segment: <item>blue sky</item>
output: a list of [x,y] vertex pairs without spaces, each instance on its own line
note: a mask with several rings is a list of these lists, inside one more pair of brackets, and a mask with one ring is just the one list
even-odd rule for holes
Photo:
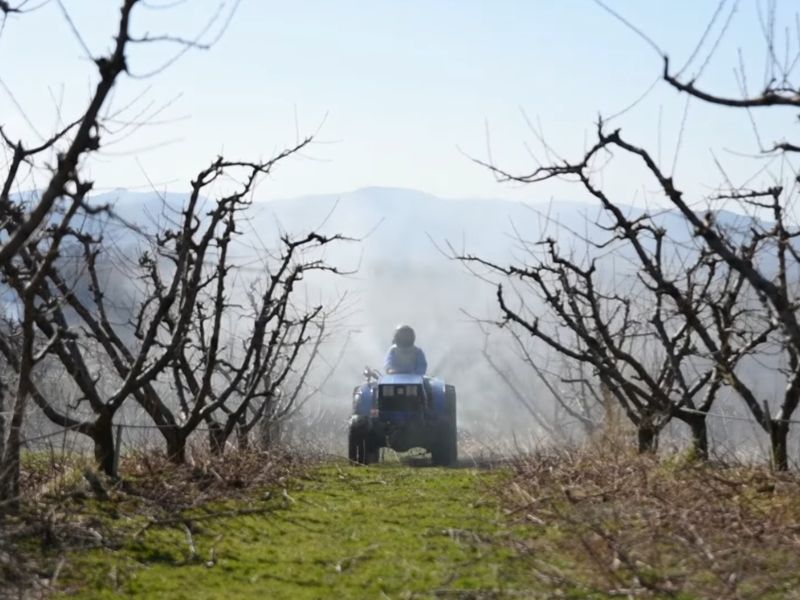
[[[543,159],[545,152],[523,116],[540,126],[548,144],[561,155],[576,158],[590,139],[597,114],[613,115],[648,90],[662,68],[659,57],[643,40],[591,0],[443,0],[299,1],[242,0],[221,40],[209,51],[192,51],[167,70],[148,80],[125,80],[119,87],[113,105],[120,108],[144,93],[128,114],[168,103],[149,125],[116,139],[87,168],[99,188],[127,187],[183,190],[191,176],[220,151],[231,157],[264,158],[302,135],[317,132],[317,145],[285,164],[258,191],[261,199],[344,191],[372,185],[409,187],[448,197],[470,196],[520,198],[563,197],[577,193],[559,183],[536,187],[501,184],[468,157],[492,158],[510,170],[526,171],[534,166],[529,151]],[[9,19],[0,37],[0,78],[42,135],[53,130],[60,112],[65,118],[78,112],[96,75],[55,0],[38,11]],[[634,141],[650,147],[671,170],[680,136],[680,152],[674,168],[685,188],[699,197],[719,180],[710,149],[740,178],[759,167],[727,151],[757,151],[749,119],[744,113],[690,103],[660,83],[641,103],[614,122]],[[650,36],[680,66],[690,55],[718,4],[716,0],[607,0],[608,5]],[[707,87],[736,94],[737,49],[741,47],[750,83],[756,88],[763,78],[764,51],[757,10],[767,2],[741,0],[726,34],[699,81]],[[149,0],[148,6],[167,6],[159,10],[142,7],[136,15],[135,30],[193,36],[221,3],[217,0]],[[72,20],[94,55],[109,47],[118,3],[112,0],[62,0]],[[607,183],[624,202],[656,201],[648,182],[623,165],[607,173]],[[0,120],[13,137],[37,140],[7,92],[0,86]],[[147,72],[174,52],[173,46],[132,48],[129,61],[134,72]],[[797,121],[791,113],[756,115],[765,140],[789,134]],[[782,16],[794,15],[791,0],[777,0]],[[705,59],[709,43],[686,72],[693,73]]]

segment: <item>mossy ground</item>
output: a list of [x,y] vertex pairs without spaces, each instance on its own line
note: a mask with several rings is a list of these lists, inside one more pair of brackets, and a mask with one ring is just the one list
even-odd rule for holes
[[396,464],[363,468],[342,465],[318,468],[284,492],[274,493],[268,498],[203,509],[212,513],[239,508],[268,509],[263,513],[203,520],[201,510],[192,526],[196,556],[192,558],[184,526],[151,527],[136,534],[137,524],[127,524],[131,532],[120,549],[91,551],[71,555],[61,582],[62,593],[84,598],[108,598],[123,595],[170,598],[340,598],[499,597],[535,595],[529,571],[510,541],[513,535],[500,508],[493,486],[509,474],[461,469],[415,468]]

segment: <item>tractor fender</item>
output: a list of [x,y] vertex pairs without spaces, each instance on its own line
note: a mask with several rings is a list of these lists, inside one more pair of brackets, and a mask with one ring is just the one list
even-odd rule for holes
[[362,417],[369,417],[372,409],[375,405],[376,385],[372,383],[365,383],[355,388],[353,400],[353,414]]
[[436,415],[443,415],[445,412],[445,382],[442,380],[434,378],[430,378],[429,381],[430,388],[432,392],[432,406],[433,410]]

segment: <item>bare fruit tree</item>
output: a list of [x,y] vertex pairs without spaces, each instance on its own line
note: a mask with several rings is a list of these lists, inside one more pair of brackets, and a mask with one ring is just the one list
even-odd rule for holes
[[[762,154],[776,156],[788,176],[770,172],[760,165],[745,184],[737,185],[720,166],[723,181],[711,195],[689,199],[646,147],[629,142],[619,129],[608,131],[601,119],[596,130],[596,141],[575,161],[556,159],[525,174],[513,174],[493,164],[484,164],[502,180],[533,184],[557,178],[573,181],[598,202],[610,221],[611,242],[636,265],[644,309],[633,310],[631,290],[604,289],[598,282],[595,260],[582,263],[562,254],[554,242],[544,241],[545,251],[532,264],[505,266],[491,264],[472,256],[462,256],[466,260],[482,262],[494,270],[527,283],[541,295],[558,324],[574,334],[577,342],[571,345],[558,342],[527,309],[524,295],[512,304],[501,286],[497,298],[506,323],[511,321],[570,359],[591,364],[639,430],[640,449],[650,447],[648,427],[655,435],[671,417],[677,417],[691,426],[697,450],[707,454],[706,416],[721,388],[731,389],[770,437],[773,463],[777,469],[788,469],[787,440],[791,420],[800,402],[800,328],[797,285],[800,261],[796,240],[800,235],[793,204],[798,192],[797,172],[790,160],[800,147],[786,139],[758,149]],[[770,5],[763,33],[769,53],[764,88],[754,94],[748,91],[742,66],[737,73],[743,97],[725,97],[704,90],[695,78],[687,81],[671,71],[669,59],[664,55],[663,80],[674,89],[707,104],[743,110],[754,125],[752,111],[800,107],[800,88],[790,80],[800,57],[800,47],[786,39],[786,53],[776,54],[776,31],[782,31],[775,17],[776,5]],[[625,164],[626,176],[656,187],[687,224],[693,237],[695,250],[671,270],[668,263],[676,254],[675,246],[648,211],[632,218],[603,186],[602,172],[614,164]],[[744,357],[757,354],[780,356],[778,373],[785,383],[783,395],[771,403],[762,401],[753,382],[748,382],[741,367]],[[650,368],[639,360],[640,353],[630,351],[633,336],[640,336],[646,325],[645,339],[662,354],[662,368]],[[718,202],[736,203],[745,217],[745,227],[734,227],[716,219]],[[711,30],[722,11],[717,11],[706,31]],[[700,213],[693,208],[700,203],[709,207]]]
[[[104,240],[103,233],[73,232],[78,270],[51,264],[35,297],[50,309],[33,320],[37,333],[52,341],[50,365],[72,383],[77,393],[75,405],[64,405],[60,389],[51,397],[34,385],[33,400],[53,423],[91,437],[98,465],[109,475],[115,475],[114,419],[128,400],[136,402],[165,440],[167,454],[176,462],[184,461],[187,438],[204,422],[215,432],[212,446],[218,450],[253,407],[255,421],[279,407],[275,401],[300,357],[306,357],[305,372],[311,366],[322,332],[323,306],[296,311],[294,294],[303,276],[313,271],[337,271],[309,253],[342,238],[311,233],[298,239],[283,236],[278,257],[261,256],[264,272],[245,290],[236,283],[242,276],[231,249],[244,226],[253,185],[279,161],[306,146],[308,139],[268,161],[256,163],[217,159],[197,176],[184,206],[163,208],[166,215],[179,217],[161,225],[154,235],[142,235],[144,248],[135,261],[125,260]],[[123,307],[101,272],[114,269],[118,279],[129,282],[128,302]],[[233,190],[214,199],[206,198],[214,182],[229,179],[242,182]],[[15,368],[14,349],[0,344],[0,350]],[[12,289],[22,294],[26,281],[11,279]],[[225,333],[232,324],[240,334],[229,340]],[[252,309],[240,309],[248,294],[253,301]],[[25,256],[35,266],[43,258]],[[310,331],[320,329],[316,342]]]
[[[275,254],[259,256],[260,275],[243,289],[235,283],[243,277],[235,258],[230,255],[231,246],[244,224],[243,213],[254,177],[267,171],[268,165],[217,162],[213,170],[204,171],[193,183],[192,198],[198,199],[203,189],[227,169],[249,169],[248,183],[227,198],[217,201],[216,208],[208,213],[206,235],[196,242],[192,237],[198,222],[195,210],[185,209],[182,231],[158,237],[155,252],[140,259],[147,288],[136,317],[137,338],[144,335],[143,325],[153,326],[153,308],[168,300],[171,293],[164,272],[164,264],[172,268],[171,280],[186,280],[177,287],[175,306],[187,308],[185,320],[166,316],[160,325],[168,337],[180,339],[167,362],[179,410],[175,412],[173,400],[162,393],[143,403],[166,439],[169,455],[178,462],[183,460],[187,438],[203,423],[208,424],[212,449],[220,453],[234,430],[245,437],[260,420],[281,418],[291,410],[312,365],[325,332],[324,321],[327,312],[322,305],[304,307],[297,304],[298,288],[304,278],[315,272],[339,273],[319,255],[322,248],[343,239],[341,235],[325,236],[314,231],[296,238],[284,233]],[[185,265],[175,260],[178,248],[188,248],[193,254]],[[276,159],[278,160],[302,148],[309,140]],[[291,375],[299,369],[299,375],[290,388]],[[192,272],[180,274],[185,267]]]
[[[575,363],[588,366],[635,426],[641,452],[655,451],[660,431],[675,417],[691,427],[696,453],[704,458],[709,453],[705,415],[717,398],[723,375],[701,350],[705,339],[731,367],[762,342],[762,338],[730,341],[721,351],[714,339],[742,314],[741,298],[742,278],[719,276],[719,261],[705,253],[691,251],[680,261],[675,248],[669,249],[664,230],[648,215],[628,217],[595,189],[612,218],[608,239],[591,244],[610,257],[631,247],[641,268],[624,277],[616,270],[613,278],[602,259],[595,257],[581,259],[561,253],[555,240],[549,238],[540,244],[541,251],[531,253],[529,264],[504,267],[467,254],[459,257],[463,261],[480,264],[517,282],[510,296],[501,282],[496,292],[503,319],[498,325],[512,327],[511,336],[518,340],[522,331]],[[565,167],[559,165],[553,173],[542,171],[541,178],[565,174]],[[726,300],[712,309],[707,299],[712,294]],[[544,304],[546,315],[535,314],[528,306]],[[583,166],[576,164],[574,173],[584,178]],[[673,264],[664,257],[670,253]]]
[[[0,499],[13,501],[19,496],[19,451],[23,421],[28,401],[33,391],[32,372],[36,364],[60,337],[55,332],[40,345],[35,339],[34,320],[47,309],[37,304],[38,289],[58,255],[59,245],[69,229],[71,220],[82,206],[93,184],[82,179],[78,172],[79,162],[83,157],[99,148],[101,111],[118,78],[126,69],[126,49],[130,41],[129,21],[136,1],[129,0],[123,3],[115,45],[110,55],[98,60],[99,81],[84,113],[43,143],[32,145],[13,140],[2,126],[0,132],[6,150],[11,156],[5,171],[0,199],[0,220],[4,233],[0,254],[0,266],[6,276],[19,282],[20,328],[15,332],[20,339],[15,367],[17,383],[10,409],[11,415],[0,464]],[[57,160],[48,183],[41,193],[29,199],[14,197],[21,171],[37,160],[51,157],[58,149]],[[41,258],[37,269],[25,264],[24,256],[32,248],[37,248]],[[15,6],[3,3],[4,17],[23,8],[22,4]],[[50,221],[56,212],[60,213],[57,222]]]
[[[65,358],[72,353],[78,344],[67,322],[57,322],[57,314],[64,311],[63,296],[56,293],[58,283],[51,277],[60,257],[62,243],[69,239],[87,241],[81,230],[83,222],[107,208],[94,205],[87,201],[94,184],[81,172],[87,161],[113,139],[120,128],[111,124],[135,127],[135,123],[126,123],[126,112],[136,102],[112,110],[112,93],[120,79],[130,75],[132,46],[161,45],[180,48],[172,58],[193,47],[208,47],[201,36],[190,39],[167,35],[135,34],[133,25],[136,15],[155,8],[137,0],[122,0],[110,50],[104,55],[92,55],[63,5],[65,20],[96,70],[93,76],[95,82],[83,109],[50,137],[34,143],[27,142],[6,123],[0,123],[0,138],[5,159],[0,178],[0,268],[5,286],[13,292],[7,300],[14,323],[2,331],[2,348],[8,367],[14,374],[12,385],[8,385],[6,430],[0,454],[0,501],[14,505],[18,499],[20,445],[25,416],[31,399],[41,404],[42,399],[34,375],[38,365],[60,351]],[[27,12],[44,8],[46,3],[19,2],[0,2],[0,32],[24,20]],[[52,415],[60,425],[88,431],[90,426]],[[29,126],[33,126],[11,90],[3,87]],[[79,375],[82,366],[75,360],[75,376],[90,381],[88,370]],[[209,21],[225,23],[225,14],[217,13]],[[34,185],[41,173],[46,173],[44,185]],[[98,427],[92,427],[92,433],[99,436]],[[171,57],[162,67],[174,62]],[[30,192],[36,186],[40,191]]]

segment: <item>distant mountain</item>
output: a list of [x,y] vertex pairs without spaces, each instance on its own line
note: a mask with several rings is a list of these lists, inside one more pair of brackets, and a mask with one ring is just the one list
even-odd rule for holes
[[[372,187],[339,194],[325,194],[278,200],[253,202],[249,216],[252,229],[265,241],[274,240],[280,231],[295,233],[318,229],[325,233],[339,233],[362,240],[354,254],[362,256],[364,267],[391,262],[429,267],[449,262],[437,249],[446,249],[448,242],[458,251],[465,251],[491,260],[504,261],[520,257],[524,252],[524,243],[535,243],[547,237],[556,238],[565,248],[578,245],[581,237],[594,241],[604,241],[609,234],[595,225],[609,226],[610,220],[597,203],[557,200],[533,203],[483,198],[451,199],[437,197],[420,191],[400,188]],[[167,194],[162,198],[157,194],[117,190],[92,197],[95,202],[112,204],[116,214],[125,220],[151,229],[156,221],[165,217],[164,202],[173,211],[178,211],[188,197],[183,194]],[[694,235],[682,216],[675,210],[660,210],[654,220],[666,230],[668,238],[682,245],[691,242]],[[732,212],[721,211],[714,214],[717,221],[729,227],[740,227],[750,219]],[[623,205],[620,209],[633,218],[641,214],[643,209]]]

